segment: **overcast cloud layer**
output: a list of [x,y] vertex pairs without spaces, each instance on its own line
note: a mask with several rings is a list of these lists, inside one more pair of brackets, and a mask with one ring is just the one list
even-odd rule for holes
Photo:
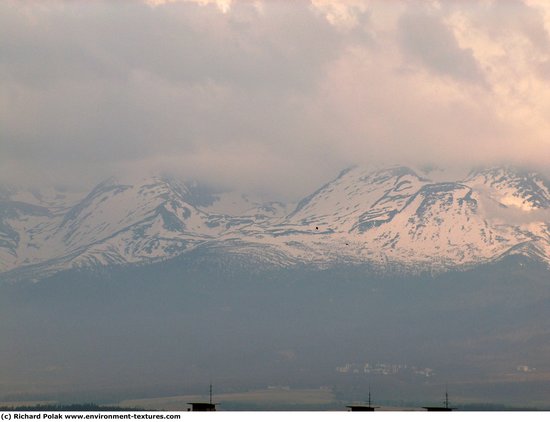
[[0,182],[22,184],[90,184],[115,173],[175,172],[183,176],[291,198],[306,194],[350,164],[433,164],[443,167],[464,167],[507,163],[533,166],[545,171],[550,165],[550,6],[547,1],[345,1],[327,0],[295,1],[170,0],[102,1],[5,1],[0,2]]

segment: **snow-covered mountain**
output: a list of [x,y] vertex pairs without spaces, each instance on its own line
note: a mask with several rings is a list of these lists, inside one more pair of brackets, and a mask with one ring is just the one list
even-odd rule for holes
[[326,266],[343,263],[359,264],[367,263],[381,269],[398,267],[405,270],[441,270],[466,267],[499,259],[510,254],[522,254],[550,264],[550,183],[540,174],[509,168],[494,168],[475,171],[460,181],[435,182],[408,167],[394,167],[375,171],[354,167],[347,170],[296,205],[259,201],[234,192],[212,193],[170,177],[153,177],[137,181],[105,180],[86,195],[77,196],[53,190],[37,192],[3,189],[0,193],[0,271],[6,274],[31,274],[35,278],[61,269],[161,261],[194,251],[231,259],[235,258],[259,265],[291,266],[298,263]]

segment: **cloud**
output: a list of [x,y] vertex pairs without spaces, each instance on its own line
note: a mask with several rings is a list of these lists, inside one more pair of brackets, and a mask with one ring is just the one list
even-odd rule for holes
[[484,76],[471,50],[460,47],[451,29],[447,27],[440,17],[425,11],[414,10],[404,14],[399,21],[399,36],[401,46],[405,54],[410,60],[419,62],[428,70],[440,75],[446,75],[458,80],[481,85],[485,84]]
[[533,208],[528,204],[523,204],[521,198],[492,198],[490,191],[474,185],[474,189],[482,192],[479,196],[483,213],[486,218],[498,222],[517,225],[532,224],[547,224],[546,222],[550,221],[550,209]]
[[196,3],[202,6],[205,6],[213,4],[223,13],[227,13],[231,8],[232,0],[145,0],[145,3],[153,7],[157,7],[172,3],[181,2],[189,2]]
[[340,0],[312,0],[311,2],[313,7],[319,10],[325,17],[329,23],[338,27],[349,29],[353,28],[359,25],[366,14],[368,10],[368,3],[361,0],[348,0],[344,1]]
[[93,183],[111,173],[171,170],[187,177],[224,180],[224,184],[296,198],[336,175],[343,167],[359,162],[369,164],[436,164],[442,167],[506,163],[547,166],[550,149],[548,116],[550,93],[544,68],[550,59],[546,31],[550,21],[550,9],[541,4],[502,5],[498,2],[455,2],[429,3],[372,1],[327,2],[322,0],[289,2],[257,1],[252,2],[188,1],[124,2],[102,1],[1,2],[0,7],[0,181],[15,183]]

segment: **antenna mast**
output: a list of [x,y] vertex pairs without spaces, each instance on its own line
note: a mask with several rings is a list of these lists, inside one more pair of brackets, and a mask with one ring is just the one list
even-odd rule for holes
[[369,384],[369,389],[368,402],[368,406],[371,407],[371,395],[370,386]]

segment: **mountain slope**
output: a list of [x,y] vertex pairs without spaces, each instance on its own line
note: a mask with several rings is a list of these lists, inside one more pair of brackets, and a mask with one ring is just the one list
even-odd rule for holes
[[286,204],[254,200],[237,193],[207,193],[171,177],[153,177],[137,181],[106,180],[79,201],[51,202],[34,195],[34,203],[13,200],[14,195],[4,197],[0,204],[0,269],[11,274],[40,274],[68,268],[151,262],[168,259],[196,250],[210,257],[216,255],[222,260],[236,259],[251,266],[258,265],[291,266],[299,263],[324,267],[340,263],[371,264],[381,270],[398,267],[407,271],[441,270],[472,266],[514,254],[526,255],[535,260],[550,263],[550,183],[539,174],[508,168],[492,168],[473,172],[464,180],[434,183],[408,167],[395,167],[373,171],[355,167],[343,171],[339,176],[299,202],[293,210]]
[[[366,172],[361,168],[350,169],[302,201],[284,221],[265,231],[263,241],[277,244],[291,256],[296,256],[305,261],[326,263],[331,261],[370,262],[384,267],[397,265],[411,269],[419,267],[448,268],[473,265],[522,251],[537,259],[548,262],[549,242],[547,197],[549,184],[533,173],[528,180],[540,190],[525,189],[518,174],[510,169],[489,169],[488,174],[501,172],[497,184],[474,177],[458,182],[433,183],[407,168],[397,167],[373,172]],[[489,204],[495,202],[494,198],[526,198],[534,204],[532,209],[520,209],[521,216],[516,215],[516,210],[497,220]]]

